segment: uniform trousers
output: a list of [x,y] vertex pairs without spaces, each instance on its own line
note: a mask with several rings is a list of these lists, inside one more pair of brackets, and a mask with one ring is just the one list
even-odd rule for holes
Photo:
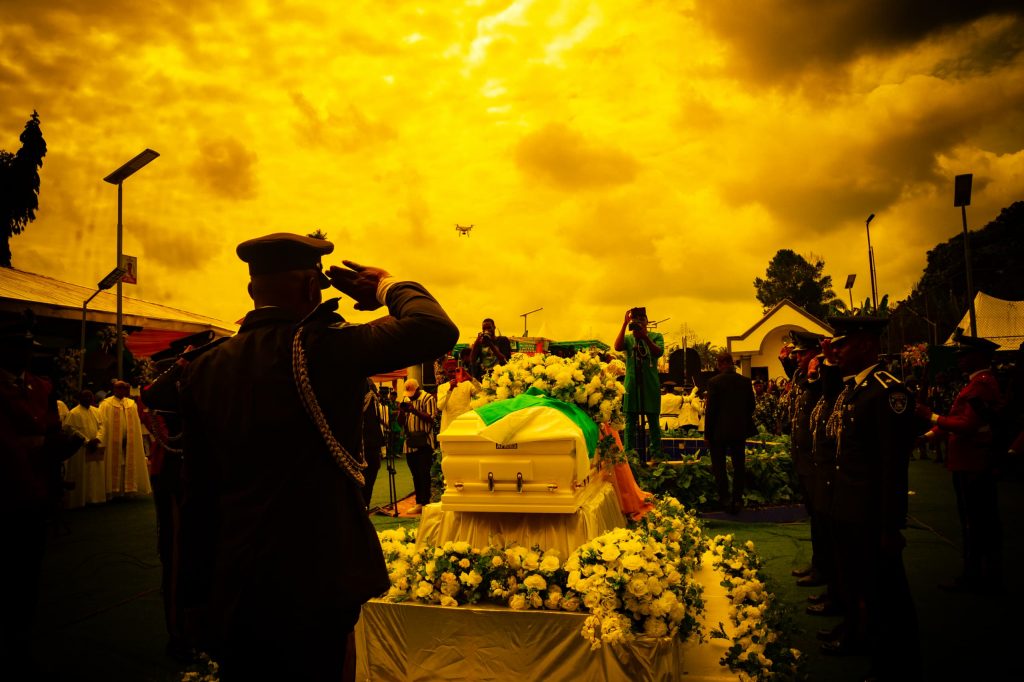
[[738,505],[742,503],[745,479],[745,439],[729,441],[714,441],[710,443],[710,454],[713,474],[716,480],[720,505],[726,505],[730,499],[729,488],[729,481],[726,464],[727,455],[731,458],[733,469],[732,491],[731,498],[732,503]]
[[976,472],[954,471],[952,475],[959,517],[963,535],[964,578],[973,581],[983,581],[990,587],[997,586],[1001,578],[1002,533],[998,510],[996,477],[990,472]]
[[840,601],[845,614],[846,635],[867,645],[871,660],[872,674],[882,680],[920,680],[922,673],[917,618],[902,559],[902,549],[883,549],[881,545],[882,530],[877,524],[836,521],[832,525],[836,547]]

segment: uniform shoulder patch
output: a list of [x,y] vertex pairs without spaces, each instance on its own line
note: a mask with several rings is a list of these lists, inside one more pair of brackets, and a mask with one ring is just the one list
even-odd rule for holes
[[894,391],[889,394],[888,398],[889,406],[895,414],[901,414],[905,412],[909,403],[909,395],[903,391]]

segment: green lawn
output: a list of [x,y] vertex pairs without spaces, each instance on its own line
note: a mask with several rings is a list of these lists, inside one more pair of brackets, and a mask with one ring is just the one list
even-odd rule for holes
[[[164,656],[165,635],[158,587],[160,571],[155,548],[155,520],[151,501],[145,499],[68,512],[64,517],[72,533],[50,538],[42,578],[42,595],[37,615],[35,657],[40,667],[39,680],[120,680],[135,682],[176,680],[179,665]],[[1001,484],[1008,591],[998,596],[949,595],[936,589],[936,584],[959,571],[959,530],[947,471],[931,462],[912,462],[911,479],[915,494],[911,500],[912,519],[905,558],[921,624],[922,643],[930,679],[1001,680],[998,672],[1010,669],[1020,628],[1021,598],[1015,579],[1022,558],[1021,529],[1024,524],[1024,509],[1021,478],[1017,477]],[[814,631],[836,621],[804,615],[805,597],[813,591],[795,586],[788,572],[806,563],[811,552],[807,522],[776,523],[758,522],[756,514],[746,513],[738,519],[709,519],[709,533],[729,533],[755,542],[780,599],[793,607],[798,631],[796,645],[804,651],[812,680],[856,680],[866,669],[865,659],[827,659],[818,655]],[[397,464],[396,484],[401,498],[413,491],[407,467],[400,459]],[[417,523],[413,520],[374,516],[377,528]],[[384,471],[377,482],[374,499],[387,501],[387,477]]]

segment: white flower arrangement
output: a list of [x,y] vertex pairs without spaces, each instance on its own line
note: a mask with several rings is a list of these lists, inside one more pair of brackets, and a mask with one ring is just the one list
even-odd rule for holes
[[556,552],[519,546],[474,548],[467,542],[452,542],[415,549],[415,534],[402,529],[379,532],[392,584],[385,598],[395,602],[407,601],[454,606],[487,600],[519,610],[538,609],[591,612],[580,632],[596,650],[605,644],[621,644],[639,637],[684,639],[692,633],[703,636],[697,619],[702,611],[701,586],[689,579],[706,545],[697,517],[672,498],[661,500],[633,529],[615,529],[578,548],[563,562]]
[[605,364],[592,352],[582,351],[570,358],[539,354],[531,355],[515,353],[506,365],[495,366],[483,379],[480,388],[475,391],[471,405],[475,408],[494,401],[512,398],[534,387],[561,401],[578,405],[597,423],[607,423],[618,429],[623,427],[622,399],[625,391],[624,386],[617,378],[625,374],[625,364],[617,358]]
[[733,626],[732,644],[721,661],[745,681],[768,681],[797,679],[800,651],[787,645],[780,636],[778,608],[773,594],[766,588],[760,570],[761,564],[751,540],[739,547],[731,534],[713,538],[707,545],[714,558],[713,565],[727,575],[722,584],[726,587],[730,604],[730,620]]

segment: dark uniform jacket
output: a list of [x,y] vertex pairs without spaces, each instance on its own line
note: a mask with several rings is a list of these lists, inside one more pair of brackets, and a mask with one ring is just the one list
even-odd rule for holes
[[[298,326],[281,308],[265,307],[249,312],[236,336],[197,357],[184,371],[180,384],[181,408],[185,426],[186,490],[182,523],[183,598],[187,607],[208,603],[214,637],[229,635],[240,624],[272,631],[288,627],[292,619],[352,608],[388,590],[389,582],[380,545],[366,513],[359,485],[337,464],[301,403],[293,373],[293,337]],[[325,302],[304,321],[304,342],[313,389],[336,439],[357,458],[361,448],[361,417],[367,377],[434,358],[453,347],[459,332],[435,300],[418,284],[402,281],[391,286],[386,298],[391,316],[363,325],[347,325],[335,312],[337,299]]]
[[969,471],[978,472],[987,471],[993,466],[992,455],[993,438],[992,419],[1003,402],[998,383],[992,372],[986,369],[976,373],[956,397],[948,415],[938,417],[936,424],[932,431],[937,434],[949,434],[947,468],[952,471]]
[[743,441],[750,436],[756,434],[753,418],[755,406],[755,399],[750,379],[733,370],[720,373],[711,378],[708,384],[705,420],[705,435],[710,443],[723,443]]
[[828,433],[827,424],[837,398],[843,388],[842,374],[837,366],[821,364],[816,390],[820,395],[810,414],[812,481],[810,493],[813,507],[820,513],[830,513],[836,465],[836,439]]
[[795,470],[799,476],[808,477],[813,474],[813,466],[811,460],[812,444],[811,413],[822,394],[822,381],[809,382],[804,372],[798,371],[791,386],[792,396],[790,407],[790,417],[791,453]]
[[908,465],[915,435],[914,400],[903,384],[893,376],[875,367],[857,384],[844,391],[836,401],[834,418],[838,418],[836,469],[831,513],[838,522],[864,524],[884,531],[897,531],[904,526],[907,512]]

